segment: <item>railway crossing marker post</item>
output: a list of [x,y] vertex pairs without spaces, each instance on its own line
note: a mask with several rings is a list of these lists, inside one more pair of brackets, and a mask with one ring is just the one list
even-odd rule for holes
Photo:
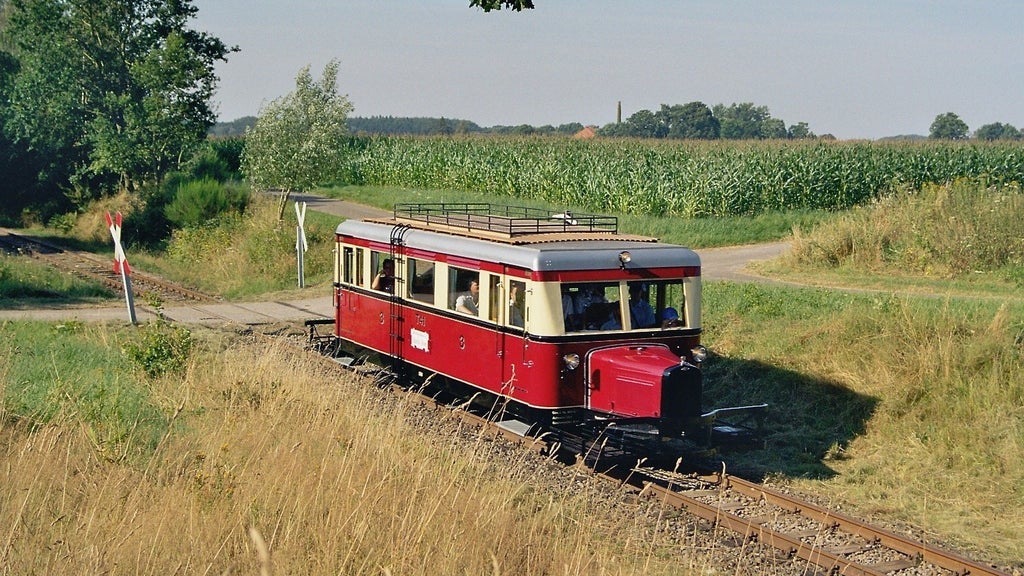
[[113,219],[108,210],[105,214],[106,222],[113,238],[115,251],[113,268],[114,272],[121,275],[129,317],[131,324],[136,325],[137,321],[134,304],[134,298],[130,280],[130,267],[123,250],[121,242],[122,214],[118,211]]
[[304,221],[306,210],[306,202],[301,202],[295,201],[295,210],[297,218],[297,232],[296,243],[298,274],[298,288],[304,288],[304,253],[308,247],[304,230]]

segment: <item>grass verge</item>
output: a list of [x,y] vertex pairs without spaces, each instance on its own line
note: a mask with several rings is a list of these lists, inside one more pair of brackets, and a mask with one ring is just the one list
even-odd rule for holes
[[1024,304],[982,300],[969,301],[859,294],[747,284],[709,283],[705,288],[705,342],[715,353],[706,370],[706,399],[720,405],[769,402],[767,449],[728,458],[740,468],[830,497],[867,515],[878,514],[924,527],[929,535],[1012,562],[1024,557],[1024,419]]
[[[183,368],[152,376],[136,365],[117,373],[122,392],[104,397],[104,405],[116,405],[115,397],[142,397],[161,426],[155,440],[132,458],[107,458],[95,445],[80,411],[60,410],[47,418],[22,419],[26,363],[4,364],[4,411],[0,415],[0,566],[10,573],[143,573],[460,574],[677,574],[681,565],[706,566],[685,541],[685,530],[652,534],[645,519],[663,514],[658,502],[643,501],[612,511],[596,485],[572,475],[557,487],[542,480],[547,461],[521,453],[522,461],[508,469],[494,464],[495,453],[509,448],[467,427],[342,373],[282,342],[243,342],[221,333],[196,334],[196,348]],[[130,328],[84,327],[62,339],[39,337],[33,344],[58,373],[73,368],[55,351],[72,341],[96,354],[67,357],[87,375],[119,356],[122,341],[147,342]],[[18,355],[31,333],[46,334],[46,325],[12,322],[5,327],[18,337],[3,340],[0,355],[5,362]],[[64,389],[51,378],[50,391]]]
[[112,299],[115,295],[99,283],[80,279],[24,256],[12,256],[0,254],[0,308],[29,307],[54,304],[97,303]]

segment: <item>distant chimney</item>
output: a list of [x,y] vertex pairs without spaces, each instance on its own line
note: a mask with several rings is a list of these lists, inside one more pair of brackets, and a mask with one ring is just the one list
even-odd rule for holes
[[618,101],[617,108],[617,124],[621,124],[622,120],[622,110],[621,101]]

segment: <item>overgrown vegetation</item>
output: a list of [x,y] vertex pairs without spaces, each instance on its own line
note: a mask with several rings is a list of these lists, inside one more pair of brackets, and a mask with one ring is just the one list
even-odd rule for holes
[[121,342],[131,342],[132,335],[121,330],[109,331],[104,327],[71,321],[57,324],[38,322],[5,322],[0,331],[0,362],[4,367],[0,427],[7,428],[13,425],[25,430],[38,430],[53,426],[70,426],[78,429],[96,457],[115,462],[129,461],[138,462],[149,455],[161,436],[167,433],[168,419],[160,410],[159,402],[136,376],[121,350]]
[[785,259],[764,269],[770,273],[796,279],[825,283],[894,288],[902,286],[944,294],[982,291],[1019,297],[1024,284],[1024,194],[1018,184],[988,186],[985,182],[962,179],[945,185],[927,185],[919,192],[912,191],[882,199],[869,205],[858,207],[804,233],[797,232],[791,253]]
[[[268,197],[254,197],[244,214],[225,213],[196,225],[175,229],[163,252],[139,254],[136,260],[140,266],[146,266],[166,276],[196,287],[206,292],[236,298],[281,291],[297,286],[296,254],[296,219],[293,211],[286,212],[284,222],[278,222],[276,201]],[[332,271],[333,233],[338,221],[337,217],[308,213],[304,226],[309,250],[304,257],[304,274],[308,287],[329,282]]]
[[179,373],[186,368],[193,346],[193,341],[190,331],[183,327],[173,327],[164,322],[157,322],[143,327],[137,341],[125,343],[124,349],[126,356],[140,369],[151,378],[159,377],[169,373]]
[[58,301],[62,303],[81,302],[93,302],[111,297],[111,292],[105,287],[95,282],[86,281],[34,262],[25,257],[8,256],[0,254],[0,309],[17,305],[22,306]]
[[942,539],[972,548],[994,551],[1007,560],[1024,558],[1024,493],[1024,428],[1020,416],[1024,408],[1024,302],[898,297],[886,294],[856,295],[833,291],[715,283],[705,286],[705,343],[717,353],[706,369],[707,397],[717,405],[770,403],[767,450],[728,458],[734,465],[833,498],[866,514],[880,514],[926,527]]
[[[25,365],[19,362],[7,374],[6,415],[0,419],[0,516],[0,564],[13,573],[119,571],[168,574],[187,566],[193,571],[214,573],[393,574],[676,574],[680,565],[707,566],[689,543],[677,541],[674,533],[650,533],[644,519],[661,513],[659,502],[644,500],[615,512],[583,478],[565,480],[575,488],[569,492],[535,483],[546,462],[528,457],[508,470],[492,466],[493,440],[432,414],[418,417],[413,404],[328,369],[315,358],[279,344],[229,344],[208,333],[189,369],[157,379],[131,380],[128,371],[118,370],[119,398],[134,397],[150,408],[138,415],[138,424],[159,423],[145,458],[111,459],[94,442],[80,412],[65,410],[31,428],[20,418]],[[79,329],[96,357],[55,355],[65,341],[31,336],[49,330],[44,324],[10,324],[0,338],[0,361],[16,357],[22,341],[33,343],[38,354],[51,357],[49,371],[94,374],[116,360],[118,331],[111,337],[108,327]],[[51,396],[66,405],[61,393],[51,386]],[[115,403],[115,394],[102,396],[107,407]]]
[[249,198],[248,188],[240,184],[226,185],[211,178],[203,178],[199,180],[191,180],[180,183],[173,198],[163,209],[168,220],[178,228],[194,227],[226,214],[242,214]]

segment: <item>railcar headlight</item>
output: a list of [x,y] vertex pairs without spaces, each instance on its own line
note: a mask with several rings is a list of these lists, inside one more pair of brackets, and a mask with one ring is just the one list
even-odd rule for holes
[[567,369],[571,371],[576,369],[580,364],[580,358],[579,354],[573,353],[568,353],[563,356],[563,361]]
[[699,345],[691,349],[691,356],[693,360],[696,364],[701,364],[707,359],[708,353],[705,347]]

